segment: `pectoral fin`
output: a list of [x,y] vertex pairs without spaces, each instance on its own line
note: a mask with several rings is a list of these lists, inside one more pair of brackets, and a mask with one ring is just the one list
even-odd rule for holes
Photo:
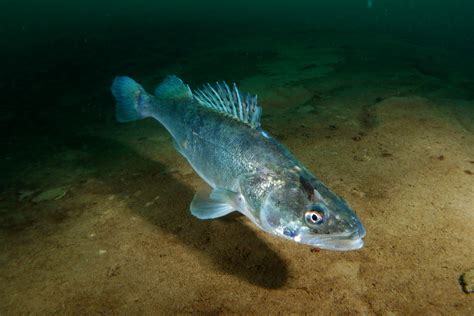
[[210,194],[207,192],[197,192],[194,197],[191,203],[190,209],[192,214],[196,217],[200,219],[212,219],[224,216],[236,210],[235,204],[233,202],[233,196],[236,193],[222,189],[214,189]]

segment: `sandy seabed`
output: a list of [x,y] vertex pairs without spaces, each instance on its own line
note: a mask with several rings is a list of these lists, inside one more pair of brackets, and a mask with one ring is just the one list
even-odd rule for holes
[[[365,41],[354,37],[309,41],[301,34],[292,38],[235,38],[219,46],[192,52],[187,67],[172,64],[152,76],[130,73],[150,90],[165,74],[176,73],[185,81],[218,80],[235,76],[241,90],[258,94],[263,110],[262,127],[283,143],[333,190],[345,198],[356,211],[367,229],[364,249],[351,252],[311,252],[309,247],[278,239],[260,231],[244,217],[234,214],[212,221],[199,221],[187,211],[194,192],[206,185],[175,150],[165,130],[151,119],[127,124],[85,125],[80,131],[72,131],[61,146],[49,147],[50,138],[37,136],[30,139],[36,144],[23,150],[36,158],[19,168],[15,152],[6,153],[2,160],[3,167],[18,169],[7,188],[0,194],[0,314],[70,314],[271,313],[421,315],[474,315],[474,296],[463,293],[459,281],[460,274],[474,266],[474,82],[471,71],[462,71],[454,52],[387,38],[377,38]],[[217,66],[204,75],[202,70],[206,63]],[[242,73],[250,59],[252,71]],[[229,59],[225,67],[215,60]]]

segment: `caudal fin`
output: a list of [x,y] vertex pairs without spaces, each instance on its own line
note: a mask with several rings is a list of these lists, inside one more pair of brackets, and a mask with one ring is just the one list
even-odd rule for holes
[[127,122],[142,119],[149,116],[147,109],[150,103],[150,97],[140,85],[131,78],[123,76],[119,76],[114,79],[111,89],[113,95],[117,101],[116,110],[116,117],[119,122]]

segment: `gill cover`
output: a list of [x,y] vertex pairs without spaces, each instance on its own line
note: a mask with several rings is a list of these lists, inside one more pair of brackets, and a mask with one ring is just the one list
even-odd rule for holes
[[[299,189],[298,185],[291,182],[275,188],[269,192],[265,199],[261,209],[260,218],[263,228],[272,232],[286,235],[287,236],[295,234],[301,224],[308,199],[303,191]],[[284,232],[289,229],[295,231],[291,233]]]

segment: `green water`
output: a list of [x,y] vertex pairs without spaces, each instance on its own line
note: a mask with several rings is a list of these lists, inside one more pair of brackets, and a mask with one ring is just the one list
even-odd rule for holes
[[[474,45],[474,23],[472,17],[474,7],[470,1],[374,1],[373,6],[370,10],[365,1],[227,1],[139,1],[133,2],[117,1],[53,1],[3,1],[1,5],[1,21],[0,36],[2,68],[0,80],[6,107],[3,111],[14,112],[14,119],[27,120],[32,111],[43,118],[45,106],[64,113],[78,114],[79,108],[62,109],[55,99],[67,89],[87,90],[90,98],[92,90],[105,98],[105,92],[98,92],[118,73],[141,74],[145,75],[158,74],[162,65],[192,63],[192,56],[203,48],[208,49],[229,41],[234,36],[272,36],[277,40],[304,33],[309,42],[329,41],[333,38],[349,38],[355,33],[375,42],[378,36],[387,36],[406,40],[421,46],[428,45],[445,48],[453,52],[460,64],[459,71],[472,71],[472,49]],[[196,80],[239,79],[229,75],[229,71],[236,70],[224,65],[233,63],[232,56],[212,56],[218,63],[218,68],[210,64]],[[247,67],[236,71],[253,72],[256,56],[249,56]],[[255,49],[265,51],[265,47],[255,42]],[[107,115],[103,103],[98,114]],[[411,54],[416,59],[416,50],[404,54]]]

